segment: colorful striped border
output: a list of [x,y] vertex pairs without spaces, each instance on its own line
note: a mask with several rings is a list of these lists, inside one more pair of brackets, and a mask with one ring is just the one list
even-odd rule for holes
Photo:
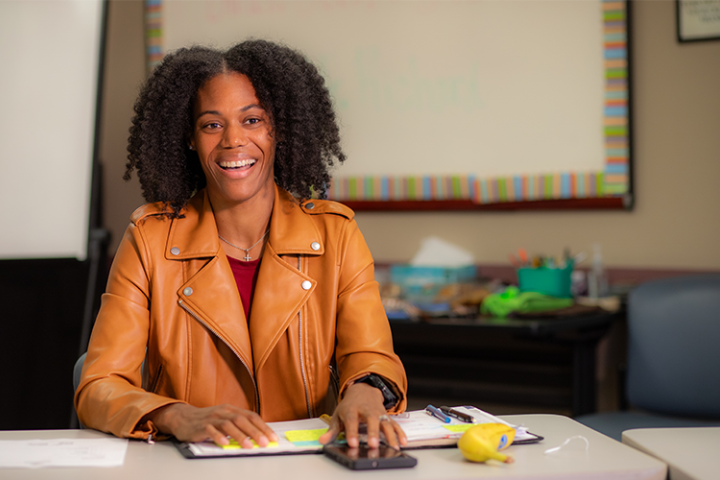
[[420,201],[439,200],[471,200],[477,196],[478,183],[474,177],[465,175],[447,176],[373,177],[354,177],[334,178],[328,191],[328,198],[339,200],[397,201],[402,200]]
[[162,0],[145,0],[145,23],[146,45],[146,51],[148,71],[152,71],[162,60],[164,56],[162,22]]
[[604,190],[606,195],[614,196],[627,194],[629,190],[629,133],[627,28],[626,1],[603,0],[604,64],[605,68],[604,128],[605,150]]
[[478,204],[543,200],[590,198],[607,197],[605,175],[601,172],[534,175],[489,178],[477,178],[465,175],[438,176],[384,177],[371,176],[363,177],[335,177],[328,190],[328,198],[340,201],[421,201],[470,200]]

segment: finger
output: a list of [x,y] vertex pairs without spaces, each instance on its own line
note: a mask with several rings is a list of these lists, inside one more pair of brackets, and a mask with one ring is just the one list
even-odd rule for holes
[[230,444],[229,438],[228,440],[227,435],[217,429],[212,425],[207,425],[204,430],[206,435],[205,438],[209,439],[218,445],[223,446]]
[[271,441],[275,442],[279,441],[277,434],[265,423],[259,415],[253,414],[250,418],[251,422]]
[[351,410],[341,420],[344,425],[345,432],[347,443],[351,448],[355,448],[359,446],[358,433],[358,420],[357,411]]
[[[403,446],[407,446],[407,437],[401,426],[396,422],[391,419],[387,422],[385,422],[381,425],[386,429],[383,430],[385,434],[388,439],[392,438],[396,439],[399,444],[392,444],[393,448],[398,448]],[[390,433],[387,429],[391,429]]]
[[339,434],[342,430],[342,425],[338,418],[334,415],[332,419],[328,428],[327,432],[320,436],[319,441],[322,445],[332,442]]
[[250,439],[254,440],[260,447],[266,447],[270,441],[260,429],[255,425],[251,419],[253,415],[241,414],[225,420],[221,424],[221,430],[239,442],[243,448],[253,448],[253,444]]
[[238,444],[244,448],[250,448],[253,446],[250,444],[246,446],[245,441],[249,438],[247,433],[242,429],[237,426],[233,421],[229,419],[225,419],[216,425],[215,428],[221,432],[226,438],[231,438],[235,440]]
[[380,421],[380,428],[385,437],[385,441],[394,449],[399,449],[399,440],[393,424],[395,423],[392,420],[389,419]]
[[377,449],[379,445],[379,430],[380,422],[378,416],[370,415],[366,417],[367,433],[367,442],[368,446],[372,449]]
[[397,435],[399,442],[401,446],[407,446],[408,442],[406,433],[404,431],[400,425],[393,421],[392,423],[395,431]]
[[243,429],[247,433],[247,437],[244,442],[243,448],[252,448],[253,445],[250,439],[255,440],[255,443],[262,447],[267,447],[270,442],[270,440],[264,432],[248,421],[249,426]]

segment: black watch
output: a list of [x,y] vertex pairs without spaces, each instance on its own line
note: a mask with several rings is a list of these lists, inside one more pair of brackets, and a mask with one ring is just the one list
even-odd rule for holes
[[396,405],[398,401],[397,395],[388,386],[380,376],[371,373],[355,381],[354,383],[365,383],[379,389],[383,395],[384,401],[383,405],[386,410]]

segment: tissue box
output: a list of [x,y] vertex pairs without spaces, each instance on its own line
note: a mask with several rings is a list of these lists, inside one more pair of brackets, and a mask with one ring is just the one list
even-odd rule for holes
[[401,265],[393,265],[390,269],[390,281],[402,287],[406,297],[411,298],[426,297],[435,295],[440,287],[453,283],[469,282],[476,278],[476,267],[472,265],[461,267],[439,267],[423,266]]
[[572,298],[571,285],[571,277],[573,269],[572,265],[565,268],[520,268],[517,270],[519,287],[522,292],[536,292],[555,297],[562,298]]

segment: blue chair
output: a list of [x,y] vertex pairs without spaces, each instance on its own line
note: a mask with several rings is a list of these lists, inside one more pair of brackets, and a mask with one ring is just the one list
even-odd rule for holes
[[[74,365],[73,374],[73,392],[76,392],[80,382],[82,370],[87,353],[83,353],[78,359]],[[73,407],[73,415],[70,422],[70,428],[79,428],[81,429],[86,428],[78,421],[76,413]],[[145,362],[144,360],[141,366],[141,374],[144,369]]]
[[577,421],[620,441],[622,431],[633,428],[668,427],[720,426],[720,275],[700,275],[651,281],[641,285],[631,292],[628,301],[628,358],[625,388],[627,401],[633,409],[629,411],[601,413],[577,417]]
[[82,370],[87,353],[83,353],[78,359],[74,365],[73,374],[73,392],[77,391],[80,381]]

